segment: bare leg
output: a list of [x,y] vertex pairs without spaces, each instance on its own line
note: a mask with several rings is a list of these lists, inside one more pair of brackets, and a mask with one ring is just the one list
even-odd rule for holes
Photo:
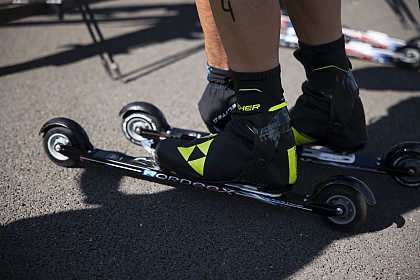
[[228,60],[217,30],[210,6],[209,0],[196,0],[196,5],[204,35],[205,49],[208,67],[207,76],[208,83],[198,104],[200,114],[209,131],[214,133],[219,131],[223,131],[226,125],[230,120],[230,113],[233,109],[235,105],[235,99]]
[[[257,1],[253,0],[231,0],[220,1],[211,1],[211,8],[229,59],[230,65],[233,70],[245,72],[261,71],[273,68],[278,64],[278,42],[280,31],[280,9],[278,1],[272,0]],[[319,45],[334,41],[341,37],[342,33],[341,26],[341,0],[332,0],[328,1],[322,0],[285,0],[288,11],[300,41],[309,45]]]
[[302,42],[309,45],[318,45],[328,43],[338,39],[342,36],[341,13],[341,0],[332,0],[328,1],[322,0],[308,0],[304,1],[292,0],[284,0],[289,15],[299,39]]
[[[259,72],[274,68],[279,64],[278,46],[280,31],[280,8],[278,0],[263,0],[259,1],[251,0],[232,0],[226,1],[215,0],[210,3],[219,33],[227,54],[231,69],[236,71],[245,72]],[[230,5],[230,11],[227,10]]]
[[229,70],[229,65],[228,60],[218,33],[214,20],[210,6],[209,0],[196,0],[196,5],[201,25],[204,31],[205,49],[207,57],[207,61],[210,66],[218,68],[224,70]]

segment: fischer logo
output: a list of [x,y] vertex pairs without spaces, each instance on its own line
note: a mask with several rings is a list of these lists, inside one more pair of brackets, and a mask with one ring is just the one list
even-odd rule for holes
[[233,195],[237,195],[238,193],[233,190],[223,187],[216,186],[212,185],[208,185],[200,182],[193,181],[188,179],[177,177],[178,176],[169,175],[152,170],[148,169],[145,169],[142,174],[148,177],[156,178],[164,181],[168,181],[194,187],[213,191],[217,192],[230,194]]

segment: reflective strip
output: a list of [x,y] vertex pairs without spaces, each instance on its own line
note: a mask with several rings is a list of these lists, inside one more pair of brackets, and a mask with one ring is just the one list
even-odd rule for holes
[[244,89],[239,89],[239,91],[252,91],[263,92],[259,89],[255,88],[248,88],[250,89],[246,88]]
[[201,139],[209,138],[217,136],[217,133],[211,133],[211,134],[199,137]]
[[293,147],[287,150],[288,154],[289,168],[289,184],[293,184],[296,182],[297,178],[297,161],[296,146]]
[[270,108],[268,111],[271,112],[275,111],[287,106],[287,104],[288,103],[284,102],[283,103],[276,105]]
[[335,68],[341,71],[348,73],[349,71],[349,70],[347,71],[334,65],[329,65],[327,66],[326,66],[314,69],[313,72],[322,70],[330,68]]
[[316,139],[311,138],[307,136],[300,134],[293,126],[292,129],[294,136],[296,144],[297,145],[302,145],[316,142]]

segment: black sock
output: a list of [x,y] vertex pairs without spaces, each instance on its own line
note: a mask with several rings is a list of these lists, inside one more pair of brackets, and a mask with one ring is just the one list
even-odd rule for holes
[[283,93],[284,91],[282,87],[280,76],[280,64],[278,66],[267,71],[259,72],[238,72],[232,71],[232,78],[239,106],[245,106],[252,105],[257,103],[261,105],[260,109],[265,111],[277,104],[284,102]]
[[321,55],[323,54],[327,54],[336,51],[343,50],[345,47],[345,43],[344,36],[341,36],[340,38],[334,41],[327,43],[319,45],[308,45],[300,41],[299,40],[299,45],[301,50],[308,53]]
[[299,41],[302,62],[307,69],[312,70],[326,66],[333,65],[345,70],[347,70],[351,67],[346,55],[345,48],[345,43],[344,36],[342,36],[335,41],[324,44],[318,45],[308,45]]

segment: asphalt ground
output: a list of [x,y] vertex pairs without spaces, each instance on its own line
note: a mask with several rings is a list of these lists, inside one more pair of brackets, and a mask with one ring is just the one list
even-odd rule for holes
[[[92,5],[111,50],[120,66],[126,83],[111,80],[103,69],[80,15],[76,12],[66,13],[62,23],[53,15],[35,16],[14,21],[0,27],[0,148],[0,279],[333,279],[420,279],[420,190],[403,188],[386,175],[299,163],[299,178],[295,189],[307,193],[321,180],[337,174],[356,176],[370,186],[378,201],[376,206],[370,207],[366,224],[359,232],[348,234],[333,231],[325,227],[319,217],[290,209],[277,208],[249,199],[184,188],[176,188],[126,177],[107,169],[66,169],[54,165],[45,155],[39,130],[46,121],[57,116],[71,117],[82,125],[96,147],[137,155],[146,154],[143,150],[127,141],[121,132],[119,110],[130,101],[149,101],[162,109],[170,125],[204,130],[196,105],[206,84],[205,55],[203,48],[203,37],[193,1],[153,0],[145,1],[122,0],[102,2]],[[354,71],[365,107],[370,140],[361,154],[381,156],[393,145],[406,140],[420,140],[420,73],[352,58]],[[375,0],[353,1],[343,1],[343,24],[362,30],[373,29],[404,40],[416,36],[414,29],[405,30],[386,2]],[[288,103],[292,106],[300,93],[300,85],[304,78],[303,69],[292,56],[292,50],[281,47],[282,79]],[[419,22],[418,1],[405,1]]]

